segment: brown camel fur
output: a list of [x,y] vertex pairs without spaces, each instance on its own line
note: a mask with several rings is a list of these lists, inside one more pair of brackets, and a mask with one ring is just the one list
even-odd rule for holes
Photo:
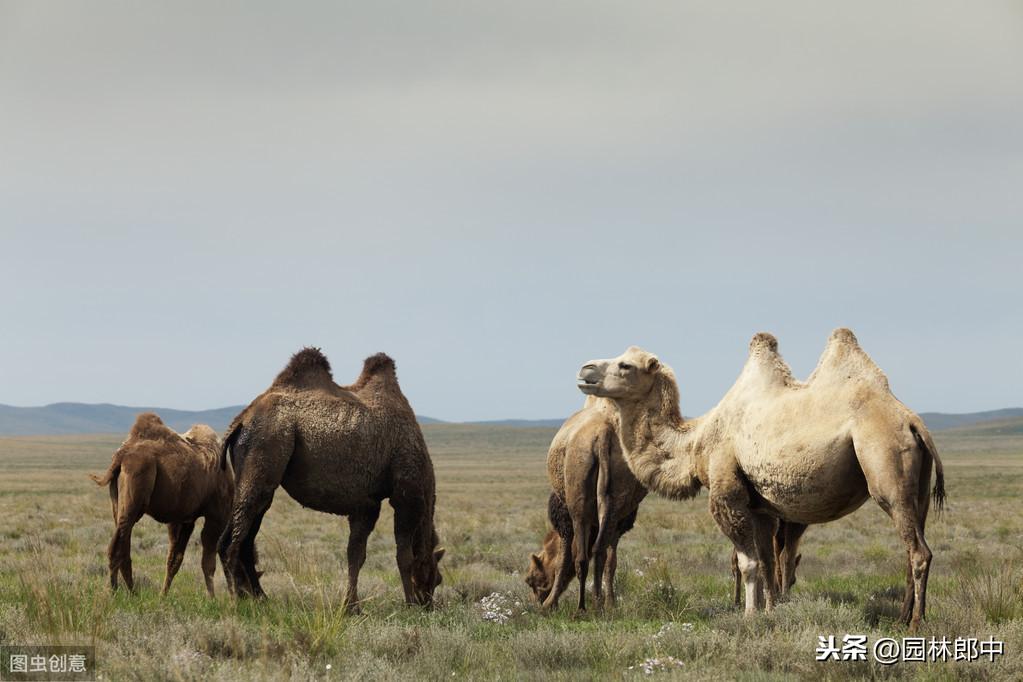
[[155,413],[143,413],[138,416],[127,439],[114,454],[111,465],[103,477],[89,475],[97,484],[109,486],[115,529],[108,551],[111,589],[117,589],[119,571],[130,591],[134,589],[130,551],[132,529],[144,513],[168,526],[170,544],[163,593],[166,594],[181,565],[188,542],[198,518],[205,518],[201,536],[203,551],[201,563],[208,594],[213,597],[217,544],[230,513],[234,488],[232,472],[221,470],[218,464],[220,445],[215,432],[206,425],[194,425],[184,434],[179,435],[165,425]]
[[[871,496],[891,518],[907,550],[907,585],[901,618],[915,630],[925,615],[927,581],[932,555],[923,534],[931,496],[931,468],[937,472],[932,496],[939,511],[945,500],[943,467],[930,436],[921,419],[893,396],[885,376],[862,349],[851,331],[841,328],[833,332],[814,372],[805,383],[796,381],[778,352],[775,337],[762,333],[752,337],[749,358],[737,381],[716,407],[702,417],[684,421],[679,410],[679,394],[673,371],[651,354],[633,346],[618,358],[587,362],[578,374],[583,393],[611,398],[619,408],[623,450],[634,475],[652,490],[677,500],[693,497],[703,485],[709,488],[710,513],[735,547],[746,590],[746,615],[755,613],[758,576],[775,576],[773,534],[777,519],[808,525],[832,521],[856,510]],[[772,609],[777,592],[774,580],[766,580],[766,609]]]
[[435,492],[434,470],[416,416],[399,387],[393,360],[382,353],[368,358],[357,381],[348,387],[334,384],[328,360],[318,349],[305,348],[294,355],[269,388],[238,415],[228,429],[221,455],[222,464],[230,455],[235,467],[237,491],[232,516],[219,546],[229,586],[235,595],[263,595],[251,550],[262,519],[279,485],[304,507],[348,517],[350,529],[347,551],[348,568],[347,603],[350,611],[358,611],[357,577],[366,557],[366,543],[379,515],[381,501],[387,497],[393,508],[398,567],[407,603],[430,604],[441,577],[437,565],[442,556],[434,526]]
[[548,507],[548,517],[553,527],[546,535],[541,553],[531,555],[530,569],[526,581],[545,608],[554,608],[573,577],[579,576],[580,590],[578,608],[585,611],[585,581],[591,555],[594,563],[593,590],[597,603],[615,604],[614,577],[617,565],[617,548],[621,535],[631,529],[640,503],[648,493],[627,467],[616,432],[617,411],[610,401],[589,396],[583,409],[567,419],[553,440],[547,458],[548,474],[552,489]]

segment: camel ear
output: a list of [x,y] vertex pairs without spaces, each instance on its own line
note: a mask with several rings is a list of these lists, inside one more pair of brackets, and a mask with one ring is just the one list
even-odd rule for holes
[[442,559],[446,552],[446,548],[440,548],[434,551],[434,555],[435,563],[439,563],[441,559]]
[[531,554],[531,558],[532,562],[537,569],[543,570],[543,563],[541,557],[537,554],[533,553],[535,554]]
[[659,359],[655,356],[651,356],[647,359],[646,366],[646,372],[653,372],[657,370],[660,366]]

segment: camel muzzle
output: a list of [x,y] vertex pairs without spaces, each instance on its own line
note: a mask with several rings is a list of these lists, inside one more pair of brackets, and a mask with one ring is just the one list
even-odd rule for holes
[[603,375],[598,365],[592,363],[583,366],[580,371],[577,377],[577,387],[585,394],[592,394],[599,388]]

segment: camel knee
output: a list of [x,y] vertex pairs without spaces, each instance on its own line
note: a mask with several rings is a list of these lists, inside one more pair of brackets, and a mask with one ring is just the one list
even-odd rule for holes
[[933,556],[931,551],[925,545],[913,553],[912,561],[913,577],[917,580],[923,579],[927,575]]

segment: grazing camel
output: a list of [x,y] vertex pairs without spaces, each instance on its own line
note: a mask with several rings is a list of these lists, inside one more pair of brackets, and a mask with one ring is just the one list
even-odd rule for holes
[[164,424],[155,413],[143,413],[138,416],[127,439],[114,454],[111,465],[103,477],[89,475],[99,485],[108,485],[115,525],[115,529],[108,551],[111,589],[117,589],[119,571],[130,591],[134,589],[130,550],[132,529],[144,513],[168,526],[170,544],[163,593],[166,594],[182,562],[188,542],[198,518],[204,518],[201,540],[203,548],[201,564],[208,594],[214,596],[213,576],[215,572],[217,543],[230,513],[234,488],[231,471],[222,471],[218,465],[220,445],[215,432],[207,425],[194,425],[186,433],[179,435]]
[[397,562],[406,602],[430,606],[441,579],[437,564],[443,555],[434,526],[435,492],[434,470],[416,416],[399,387],[393,360],[382,352],[367,359],[356,382],[349,386],[335,385],[327,358],[316,348],[306,348],[295,354],[269,387],[235,418],[228,430],[220,455],[224,467],[229,454],[234,464],[237,492],[229,524],[220,542],[220,553],[232,594],[263,596],[251,549],[263,518],[279,485],[303,506],[349,518],[347,608],[354,613],[360,609],[356,582],[366,556],[367,540],[379,516],[381,501],[387,497],[393,509]]
[[[724,534],[734,543],[745,587],[746,615],[756,612],[757,575],[775,576],[772,534],[777,519],[803,524],[825,523],[853,512],[871,496],[891,518],[907,550],[907,585],[900,619],[915,630],[925,615],[927,579],[932,556],[923,534],[931,496],[931,467],[937,471],[932,497],[939,511],[945,502],[943,467],[931,438],[921,419],[892,395],[886,377],[861,348],[850,329],[834,330],[814,372],[805,383],[796,381],[779,354],[775,337],[763,332],[752,337],[749,357],[737,381],[716,407],[702,417],[684,421],[679,410],[679,394],[673,371],[648,352],[632,347],[616,359],[588,361],[579,372],[579,388],[583,393],[611,398],[619,408],[623,451],[634,474],[649,488],[672,499],[692,498],[703,485],[709,488],[709,510]],[[766,580],[765,608],[772,609],[777,592],[774,580]]]
[[553,527],[546,536],[540,554],[531,554],[530,569],[526,581],[544,608],[554,608],[573,577],[578,575],[580,588],[578,610],[585,610],[585,582],[591,555],[594,563],[593,589],[596,602],[615,605],[614,578],[617,565],[617,548],[621,535],[633,527],[639,504],[648,492],[634,477],[623,457],[616,430],[617,412],[611,401],[589,396],[583,408],[568,419],[555,436],[549,450],[547,464],[552,490],[548,506],[548,517]]

